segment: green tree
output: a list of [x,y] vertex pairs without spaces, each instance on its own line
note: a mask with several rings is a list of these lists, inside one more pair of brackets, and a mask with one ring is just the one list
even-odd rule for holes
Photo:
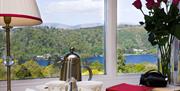
[[42,67],[41,66],[37,64],[38,63],[33,60],[29,60],[31,61],[28,61],[23,64],[26,69],[27,67],[27,70],[29,70],[32,77],[33,78],[40,78],[44,77],[41,70],[42,70]]
[[121,73],[122,72],[125,70],[125,60],[123,55],[123,51],[120,49],[118,49],[117,52],[117,60],[118,58],[117,63],[117,71]]
[[103,68],[103,64],[102,64],[98,61],[94,61],[96,62],[92,62],[90,65],[90,68],[93,69],[97,69],[98,71],[102,71],[104,67]]
[[5,80],[6,78],[6,68],[4,64],[3,66],[3,61],[4,60],[0,59],[0,80]]
[[[24,79],[28,77],[31,78],[31,72],[23,65],[18,65],[21,67],[15,68],[19,70],[17,70],[16,74],[16,77],[19,79]],[[18,69],[18,68],[19,68],[20,69]]]
[[126,70],[123,70],[123,73],[135,73],[146,72],[153,69],[157,69],[157,68],[156,64],[152,64],[147,62],[143,63],[135,64],[126,64],[124,68]]
[[2,30],[0,28],[0,56],[4,55],[3,54],[4,46],[4,41],[5,43],[4,38],[4,34]]
[[46,77],[53,77],[53,73],[54,74],[57,72],[54,66],[54,65],[51,64],[51,65],[46,66],[42,71],[43,75]]

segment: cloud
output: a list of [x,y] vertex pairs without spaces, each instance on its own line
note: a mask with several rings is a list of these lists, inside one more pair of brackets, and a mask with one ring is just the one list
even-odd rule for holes
[[104,21],[104,0],[44,0],[37,0],[40,7],[39,7],[41,12],[41,16],[42,16],[44,22],[56,22],[69,25],[74,25],[88,23],[103,23]]
[[143,20],[143,16],[141,12],[139,12],[141,11],[137,9],[131,4],[136,0],[118,0],[118,10],[117,8],[118,12],[117,10],[118,16],[118,24],[138,24],[140,23],[138,22]]
[[56,13],[80,13],[95,12],[102,12],[104,8],[103,9],[104,5],[104,1],[103,3],[104,0],[62,0],[55,2],[51,2],[47,7],[47,12]]

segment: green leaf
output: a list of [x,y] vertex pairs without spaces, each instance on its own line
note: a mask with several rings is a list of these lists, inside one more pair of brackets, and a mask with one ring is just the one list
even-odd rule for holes
[[140,25],[144,25],[145,23],[141,21],[142,22],[139,22]]
[[164,44],[168,43],[169,37],[164,37],[159,39],[159,43],[157,43],[161,46],[166,45]]
[[173,4],[171,4],[170,9],[168,13],[169,16],[173,18],[174,18],[179,15],[179,11],[178,7]]
[[145,27],[146,31],[151,32],[152,32],[155,27],[155,25],[153,17],[151,17],[146,15],[144,16],[145,22]]
[[158,43],[155,37],[154,33],[149,33],[148,41],[150,42],[152,46],[154,46]]

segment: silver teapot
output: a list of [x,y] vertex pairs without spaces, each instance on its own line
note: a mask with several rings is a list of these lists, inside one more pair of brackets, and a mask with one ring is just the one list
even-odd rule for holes
[[81,67],[84,68],[86,68],[89,72],[89,79],[87,80],[91,80],[92,78],[92,70],[87,66],[81,66],[80,58],[78,54],[74,53],[75,48],[71,47],[70,49],[70,53],[66,54],[60,62],[60,80],[67,81],[71,79],[73,76],[77,81],[81,81],[82,80]]

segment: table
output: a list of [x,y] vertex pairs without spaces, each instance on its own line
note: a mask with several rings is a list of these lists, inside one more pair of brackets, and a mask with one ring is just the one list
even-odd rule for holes
[[79,91],[101,91],[101,90],[103,83],[99,81],[79,81],[81,82],[77,82],[78,90]]
[[[68,83],[64,81],[52,81],[48,82],[43,85],[36,87],[41,91],[65,91],[66,87],[68,87]],[[78,91],[101,91],[101,90],[103,83],[100,81],[80,81],[76,83],[78,88]]]
[[134,85],[123,83],[121,84],[120,84],[107,88],[106,91],[150,91],[154,88],[150,87],[142,86]]
[[168,86],[163,88],[159,87],[157,88],[153,88],[152,91],[180,91],[180,86],[176,86],[170,85]]
[[134,85],[123,83],[121,84],[120,84],[107,88],[106,91],[180,91],[180,86],[177,86],[169,85],[166,87],[148,87],[144,86]]
[[51,81],[47,83],[44,84],[48,87],[48,91],[65,91],[66,83],[65,81]]

